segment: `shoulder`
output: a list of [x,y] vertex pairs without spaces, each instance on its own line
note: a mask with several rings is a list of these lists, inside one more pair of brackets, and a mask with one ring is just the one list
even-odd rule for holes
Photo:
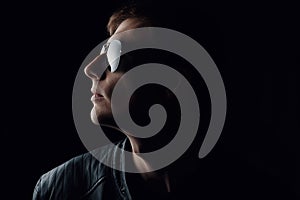
[[94,185],[99,183],[108,173],[108,167],[105,166],[102,161],[105,159],[112,159],[112,152],[115,146],[113,145],[108,145],[89,152],[73,158],[48,172],[41,176],[36,185],[34,190],[33,199],[74,199],[79,197],[83,195],[91,189]]

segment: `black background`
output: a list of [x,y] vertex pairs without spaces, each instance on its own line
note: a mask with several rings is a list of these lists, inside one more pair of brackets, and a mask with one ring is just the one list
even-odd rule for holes
[[[4,177],[2,190],[13,199],[30,199],[39,176],[67,160],[86,151],[77,134],[73,121],[71,104],[73,83],[78,69],[87,54],[99,43],[108,37],[105,28],[108,18],[116,7],[125,2],[116,0],[104,2],[58,3],[59,2],[20,3],[16,2],[2,6],[1,18],[2,46],[2,86],[4,91],[2,109],[2,150],[1,171]],[[221,48],[216,49],[208,44],[203,45],[213,57],[217,55],[216,62],[219,67],[224,80],[228,97],[228,114],[224,130],[216,147],[206,159],[221,159],[220,163],[233,161],[274,180],[284,187],[289,198],[299,196],[299,154],[297,150],[299,145],[299,91],[297,68],[299,68],[299,48],[297,28],[299,24],[296,5],[273,3],[232,3],[226,2],[220,3],[200,3],[199,7],[213,15],[218,23],[220,32],[212,36],[222,43]],[[188,22],[196,31],[199,27],[196,17]],[[184,1],[184,5],[195,7],[195,3]],[[160,7],[161,1],[152,1]],[[185,8],[180,15],[190,11]],[[248,187],[257,183],[251,182]]]

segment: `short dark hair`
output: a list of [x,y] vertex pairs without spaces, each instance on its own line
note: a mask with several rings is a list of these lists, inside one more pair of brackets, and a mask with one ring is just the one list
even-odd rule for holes
[[146,13],[142,12],[142,10],[146,10],[137,5],[138,4],[130,4],[132,5],[127,5],[122,7],[113,13],[111,17],[110,16],[109,21],[107,25],[107,31],[108,31],[110,35],[114,34],[118,27],[124,20],[132,18],[137,19],[138,19],[140,23],[140,27],[148,26],[152,26],[153,24],[153,20],[150,19],[150,18]]

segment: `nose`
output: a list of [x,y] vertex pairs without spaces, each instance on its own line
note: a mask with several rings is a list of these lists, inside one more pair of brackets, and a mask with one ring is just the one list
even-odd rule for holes
[[106,78],[106,74],[107,68],[105,58],[106,55],[104,54],[100,54],[102,55],[99,55],[85,67],[84,71],[87,77],[88,76],[90,79],[95,80],[102,80]]

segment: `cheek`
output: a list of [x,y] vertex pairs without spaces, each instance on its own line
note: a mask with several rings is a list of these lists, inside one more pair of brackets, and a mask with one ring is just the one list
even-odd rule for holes
[[[114,101],[115,104],[112,103],[112,94],[114,91],[115,87],[117,84],[121,84],[121,88],[122,88],[120,92],[121,92],[124,94],[130,90],[132,84],[130,84],[130,81],[121,77],[125,74],[123,73],[118,73],[114,74],[114,79],[109,79],[111,80],[109,90],[109,102],[114,111],[115,117],[120,117],[120,118],[124,117],[124,114],[126,114],[129,106],[126,102],[121,99],[118,100],[118,99]],[[120,82],[120,79],[122,78],[122,82]],[[127,115],[126,117],[128,117]]]
[[113,73],[109,80],[107,89],[107,93],[110,100],[111,99],[112,93],[117,83],[121,77],[122,77],[123,73]]

